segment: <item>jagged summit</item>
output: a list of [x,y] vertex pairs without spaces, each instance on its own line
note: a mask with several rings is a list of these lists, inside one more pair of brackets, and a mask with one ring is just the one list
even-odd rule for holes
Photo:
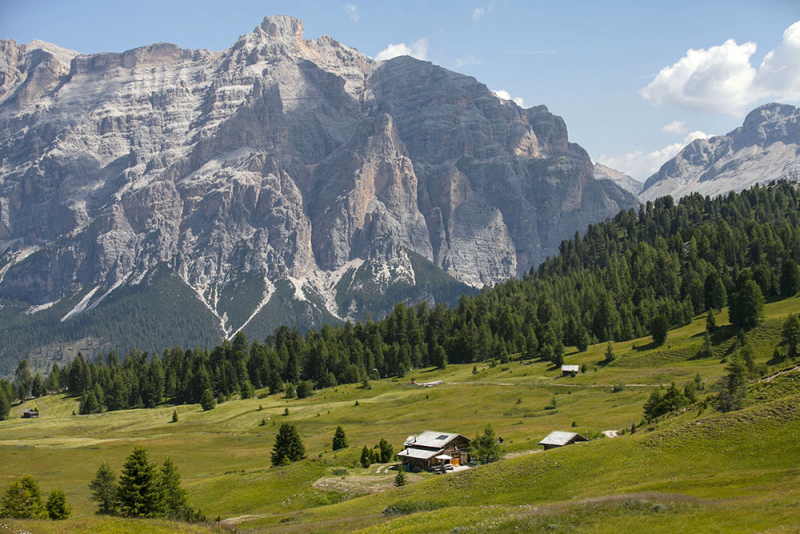
[[304,28],[302,23],[299,19],[289,16],[281,15],[275,16],[266,16],[258,27],[253,32],[260,30],[271,38],[296,43],[302,41],[304,33]]
[[185,50],[165,43],[114,54],[74,55],[69,66],[57,60],[37,61],[44,51],[3,41],[0,59],[0,298],[30,303],[30,318],[51,314],[61,325],[136,294],[137,302],[158,302],[164,277],[196,307],[194,314],[215,321],[222,336],[240,331],[266,336],[276,324],[314,325],[343,318],[379,317],[398,301],[456,299],[460,292],[521,275],[556,251],[562,239],[637,202],[609,180],[594,180],[592,162],[582,148],[568,140],[565,122],[542,106],[525,109],[504,104],[481,82],[424,61],[402,57],[379,63],[328,37],[304,40],[302,22],[289,16],[269,17],[225,51]]
[[696,192],[713,196],[733,191],[739,191],[758,183],[765,183],[776,180],[800,181],[800,109],[790,105],[769,102],[748,113],[742,126],[722,136],[696,140],[688,145],[674,158],[663,165],[659,171],[648,179],[640,196],[640,200],[650,200],[667,195],[677,198]]

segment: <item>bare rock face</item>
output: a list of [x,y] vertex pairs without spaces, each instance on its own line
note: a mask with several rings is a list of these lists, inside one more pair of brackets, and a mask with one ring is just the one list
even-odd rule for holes
[[561,240],[591,224],[637,204],[635,198],[607,180],[595,180],[592,163],[582,148],[569,142],[565,123],[542,106],[526,109],[499,99],[475,79],[406,56],[379,63],[330,38],[304,39],[301,21],[288,17],[270,17],[226,51],[186,50],[163,43],[115,54],[82,55],[44,43],[0,42],[0,297],[29,303],[31,315],[60,302],[69,311],[59,318],[66,323],[135,286],[162,268],[178,277],[219,325],[221,335],[264,329],[279,300],[299,303],[311,322],[384,313],[370,307],[367,291],[389,296],[392,286],[426,287],[424,294],[408,290],[407,298],[438,299],[429,281],[420,279],[420,262],[430,262],[459,281],[477,287],[522,274],[556,251]]
[[643,183],[621,172],[597,162],[594,166],[594,177],[598,180],[611,180],[619,186],[634,195],[638,195],[644,187]]
[[759,107],[748,114],[742,126],[723,136],[695,140],[684,148],[677,156],[663,165],[660,170],[646,181],[639,199],[646,201],[670,194],[676,199],[692,193],[715,196],[732,191],[740,191],[754,185],[779,180],[799,181],[800,177],[800,112],[795,106],[772,103]]

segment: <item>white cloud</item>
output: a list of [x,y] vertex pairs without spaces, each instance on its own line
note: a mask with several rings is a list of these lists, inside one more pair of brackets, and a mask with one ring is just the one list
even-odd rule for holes
[[357,6],[353,4],[344,4],[343,8],[353,22],[358,23],[360,19],[360,14],[359,10]]
[[427,59],[428,42],[428,38],[422,38],[408,46],[406,43],[391,44],[385,49],[379,52],[375,59],[378,61],[385,61],[396,57],[405,55],[413,57],[417,59],[423,60]]
[[662,127],[663,132],[672,134],[679,135],[685,134],[688,130],[685,123],[682,121],[676,120]]
[[485,10],[484,8],[475,8],[472,13],[472,18],[473,20],[477,20],[484,16]]
[[693,131],[686,136],[682,142],[671,144],[661,149],[646,153],[640,150],[618,155],[601,155],[597,161],[607,166],[620,171],[642,182],[658,171],[663,164],[677,155],[681,149],[696,139],[705,139],[712,136],[699,131]]
[[654,105],[671,105],[697,110],[741,116],[757,102],[772,99],[788,101],[800,100],[800,22],[796,22],[784,32],[782,43],[766,55],[758,70],[751,64],[751,59],[757,48],[755,43],[749,42],[739,45],[732,38],[721,45],[699,50],[690,49],[683,58],[671,66],[663,68],[653,80],[641,92],[642,96]]
[[515,102],[519,107],[524,107],[523,99],[519,97],[512,97],[510,93],[504,90],[492,90],[492,93],[499,98],[505,100],[509,100]]

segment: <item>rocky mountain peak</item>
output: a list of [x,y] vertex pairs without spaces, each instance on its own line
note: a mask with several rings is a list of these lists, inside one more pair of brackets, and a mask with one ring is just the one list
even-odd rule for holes
[[667,195],[678,198],[694,192],[713,196],[743,189],[758,183],[765,183],[776,180],[800,181],[800,110],[794,106],[770,102],[748,113],[742,126],[722,136],[717,136],[707,139],[697,139],[682,149],[677,156],[663,165],[659,171],[648,179],[639,200],[650,200]]
[[[4,41],[0,50],[0,147],[0,300],[14,298],[62,323],[138,292],[145,295],[162,275],[227,336],[243,329],[262,336],[279,324],[312,324],[349,317],[379,316],[400,300],[449,298],[436,288],[449,287],[451,293],[521,275],[558,250],[561,240],[636,203],[636,199],[609,180],[595,180],[591,161],[583,148],[569,142],[565,122],[542,106],[525,109],[503,102],[476,79],[406,56],[378,63],[328,37],[304,40],[302,22],[289,16],[269,17],[225,51],[185,50],[164,43],[116,54],[75,55],[68,70],[55,58],[32,68],[37,56],[69,58],[71,54],[43,43],[30,50]],[[157,293],[138,302],[159,302]]]
[[288,44],[298,44],[303,41],[304,29],[302,22],[296,18],[284,15],[278,15],[276,16],[269,16],[265,17],[261,24],[253,32],[261,31],[269,38],[281,41]]

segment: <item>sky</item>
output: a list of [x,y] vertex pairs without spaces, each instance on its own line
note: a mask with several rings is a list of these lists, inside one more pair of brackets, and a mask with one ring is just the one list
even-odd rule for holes
[[26,43],[36,38],[84,53],[117,52],[157,42],[172,42],[184,48],[226,49],[260,23],[264,16],[282,14],[301,18],[307,39],[325,34],[379,61],[406,53],[476,78],[503,98],[513,99],[525,107],[543,104],[566,121],[570,139],[584,147],[592,158],[644,181],[691,139],[726,133],[741,125],[747,112],[764,103],[774,101],[800,105],[800,0],[583,1],[495,0],[455,1],[413,0],[397,1],[145,0],[122,2],[103,0],[0,0],[0,38]]

